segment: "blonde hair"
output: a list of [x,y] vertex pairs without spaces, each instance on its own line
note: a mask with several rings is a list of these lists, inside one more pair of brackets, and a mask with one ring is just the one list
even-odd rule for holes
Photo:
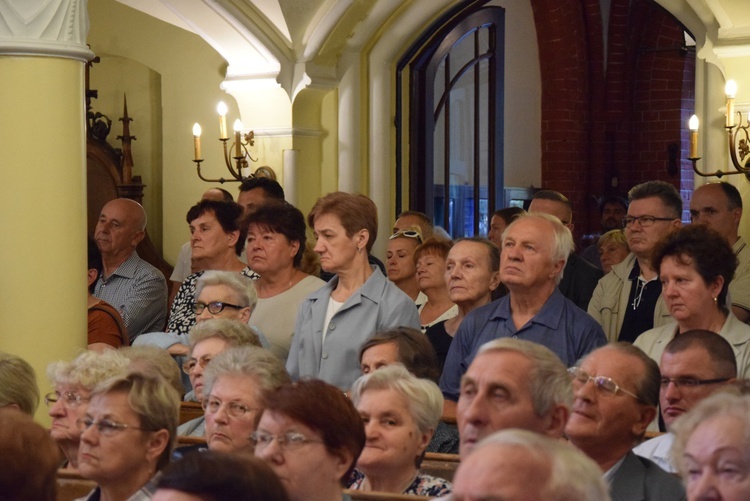
[[21,411],[29,415],[33,415],[39,405],[40,394],[36,379],[35,372],[29,363],[17,356],[11,354],[0,352],[0,407],[16,404]]
[[79,386],[91,391],[96,385],[105,380],[125,372],[130,364],[130,360],[117,350],[108,350],[100,354],[93,351],[84,351],[70,362],[60,361],[54,362],[48,366],[47,375],[53,385],[66,385]]
[[244,323],[235,320],[221,319],[216,318],[200,322],[191,328],[189,335],[191,353],[196,344],[206,339],[215,337],[224,340],[230,347],[247,346],[261,346],[258,334],[254,330]]

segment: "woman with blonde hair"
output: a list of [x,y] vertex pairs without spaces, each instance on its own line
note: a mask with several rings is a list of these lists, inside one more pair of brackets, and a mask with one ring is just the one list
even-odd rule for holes
[[21,358],[11,354],[0,352],[0,407],[16,408],[28,415],[33,415],[38,407],[40,396],[35,373],[30,364]]
[[55,390],[45,396],[45,402],[49,409],[48,413],[52,420],[50,435],[57,443],[66,458],[63,467],[77,468],[81,433],[76,422],[86,414],[90,401],[91,394],[97,385],[110,378],[121,374],[128,370],[130,361],[117,350],[108,350],[100,354],[92,351],[83,352],[71,362],[58,362],[50,364],[47,370],[48,377]]

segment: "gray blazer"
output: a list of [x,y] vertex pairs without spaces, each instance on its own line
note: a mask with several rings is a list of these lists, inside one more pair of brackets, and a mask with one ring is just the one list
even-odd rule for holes
[[683,485],[677,476],[666,472],[653,462],[629,452],[612,479],[610,486],[611,501],[678,501],[687,499]]
[[361,345],[379,331],[404,326],[421,329],[416,303],[399,289],[382,274],[378,268],[373,267],[373,273],[356,293],[351,295],[330,321],[326,337],[323,342],[323,326],[330,296],[337,283],[337,276],[301,302],[286,368],[293,380],[308,377],[321,379],[344,390],[348,390],[356,379],[361,375],[358,356]]

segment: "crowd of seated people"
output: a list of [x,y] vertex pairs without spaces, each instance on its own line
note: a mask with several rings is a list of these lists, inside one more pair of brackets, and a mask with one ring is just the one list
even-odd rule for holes
[[[121,321],[121,340],[49,365],[46,397],[52,428],[41,435],[27,416],[35,414],[41,395],[32,368],[17,356],[0,354],[0,423],[18,430],[18,440],[0,444],[19,459],[0,473],[0,492],[12,499],[55,499],[54,475],[72,475],[95,486],[82,500],[208,499],[214,497],[336,501],[357,498],[365,493],[470,499],[693,499],[750,499],[750,403],[746,394],[750,347],[745,281],[750,260],[738,230],[742,202],[734,187],[719,182],[698,188],[690,207],[693,225],[681,226],[682,198],[671,184],[653,180],[634,187],[620,206],[623,230],[614,230],[602,211],[604,233],[597,245],[605,275],[592,284],[590,266],[574,256],[570,202],[563,194],[546,189],[535,197],[528,213],[518,209],[492,228],[492,240],[477,236],[452,241],[418,212],[401,213],[390,237],[386,275],[372,263],[371,252],[378,232],[377,209],[366,196],[337,192],[321,197],[307,216],[283,200],[261,200],[245,210],[227,201],[202,201],[190,210],[192,260],[202,268],[186,278],[166,323],[166,291],[134,251],[146,220],[141,206],[121,199],[105,205],[94,240],[103,260],[89,279],[95,305],[109,302]],[[334,275],[327,283],[301,270],[310,227],[323,273]],[[444,477],[430,469],[434,460],[460,465]],[[191,401],[203,416],[180,424]],[[39,478],[24,475],[32,460]],[[493,291],[502,285],[503,295],[493,301]]]

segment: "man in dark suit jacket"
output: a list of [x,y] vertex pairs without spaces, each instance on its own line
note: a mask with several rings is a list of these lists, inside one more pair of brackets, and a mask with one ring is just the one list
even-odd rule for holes
[[[558,288],[563,295],[574,303],[580,308],[586,311],[591,298],[599,280],[603,276],[603,272],[585,260],[572,253],[568,257]],[[550,190],[540,190],[535,194],[529,207],[529,212],[541,212],[557,217],[567,227],[572,231],[574,226],[572,220],[573,213],[570,201],[561,193]]]
[[574,400],[571,416],[566,426],[566,433],[570,441],[598,464],[610,486],[610,494],[613,501],[665,500],[670,501],[685,499],[685,491],[678,478],[666,472],[650,460],[636,456],[630,449],[640,441],[650,423],[656,415],[661,378],[658,365],[640,350],[627,342],[617,342],[594,350],[582,360],[579,367],[568,369],[573,378]]

